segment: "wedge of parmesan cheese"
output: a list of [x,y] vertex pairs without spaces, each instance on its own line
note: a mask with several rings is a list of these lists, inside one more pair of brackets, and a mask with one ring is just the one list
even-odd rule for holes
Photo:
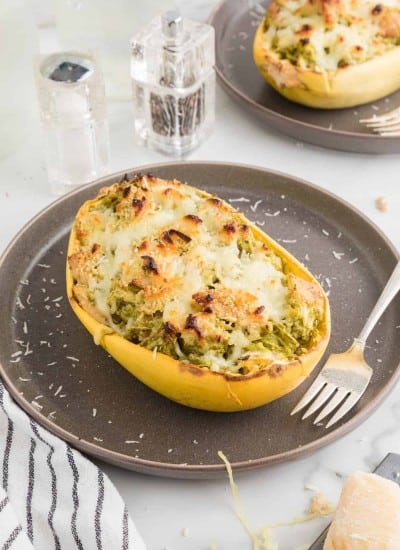
[[335,516],[329,530],[323,550],[400,550],[400,487],[393,482],[371,473],[356,472],[348,478],[343,488]]

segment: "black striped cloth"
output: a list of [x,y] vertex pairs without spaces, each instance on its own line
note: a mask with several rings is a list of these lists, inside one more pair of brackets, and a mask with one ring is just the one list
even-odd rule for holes
[[20,409],[0,382],[0,459],[2,463],[2,484],[0,488],[0,550],[144,550],[145,545],[130,517],[119,493],[104,473],[77,451],[39,425]]

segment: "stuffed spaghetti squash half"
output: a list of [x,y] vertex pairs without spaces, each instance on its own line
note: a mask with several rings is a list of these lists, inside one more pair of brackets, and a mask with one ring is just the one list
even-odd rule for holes
[[67,267],[67,290],[70,303],[78,318],[100,344],[122,365],[145,384],[172,400],[191,407],[215,411],[238,411],[257,407],[286,394],[308,376],[324,352],[330,336],[330,319],[328,299],[317,281],[297,260],[227,203],[217,197],[177,181],[140,175],[102,189],[95,198],[84,203],[78,212],[70,236]]
[[255,64],[270,85],[288,99],[311,107],[328,109],[349,107],[374,101],[400,89],[400,6],[398,2],[388,0],[380,2],[368,0],[271,0],[264,18],[255,35],[253,48]]

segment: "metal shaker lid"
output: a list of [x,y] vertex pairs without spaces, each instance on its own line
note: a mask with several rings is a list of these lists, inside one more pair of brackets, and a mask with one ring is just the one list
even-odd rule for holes
[[179,10],[168,10],[162,14],[161,18],[162,22],[162,32],[165,37],[173,39],[178,37],[182,33],[183,29],[183,20]]

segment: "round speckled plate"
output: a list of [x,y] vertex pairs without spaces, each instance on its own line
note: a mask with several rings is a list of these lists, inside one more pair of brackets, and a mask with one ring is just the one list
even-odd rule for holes
[[[366,356],[375,372],[368,390],[356,408],[331,430],[300,420],[300,415],[290,417],[289,412],[308,386],[308,382],[287,396],[256,410],[237,413],[212,413],[190,409],[174,403],[145,387],[94,344],[92,339],[72,313],[65,295],[65,265],[68,234],[75,214],[82,202],[95,196],[100,187],[121,179],[122,174],[116,174],[84,187],[58,200],[32,220],[14,239],[0,261],[1,314],[0,323],[0,370],[7,387],[15,399],[27,412],[50,430],[86,453],[114,464],[142,472],[174,477],[205,478],[224,474],[224,467],[217,454],[221,449],[238,471],[299,457],[330,443],[359,424],[380,404],[399,376],[400,349],[398,345],[400,321],[400,296],[393,302],[372,334]],[[397,253],[376,227],[352,207],[321,189],[286,175],[246,166],[214,163],[194,163],[188,162],[144,167],[138,170],[169,178],[174,177],[220,195],[242,211],[307,265],[330,294],[333,326],[332,337],[328,352],[345,350],[352,335],[357,335],[396,262]]]
[[329,148],[362,153],[400,153],[400,137],[382,137],[375,134],[360,124],[358,120],[386,112],[400,105],[400,91],[378,101],[354,108],[335,110],[321,110],[308,108],[291,102],[282,97],[267,84],[256,68],[252,55],[253,36],[269,4],[268,0],[258,2],[251,0],[223,0],[212,14],[209,21],[215,28],[216,36],[216,69],[219,81],[230,95],[262,122],[298,140]]

